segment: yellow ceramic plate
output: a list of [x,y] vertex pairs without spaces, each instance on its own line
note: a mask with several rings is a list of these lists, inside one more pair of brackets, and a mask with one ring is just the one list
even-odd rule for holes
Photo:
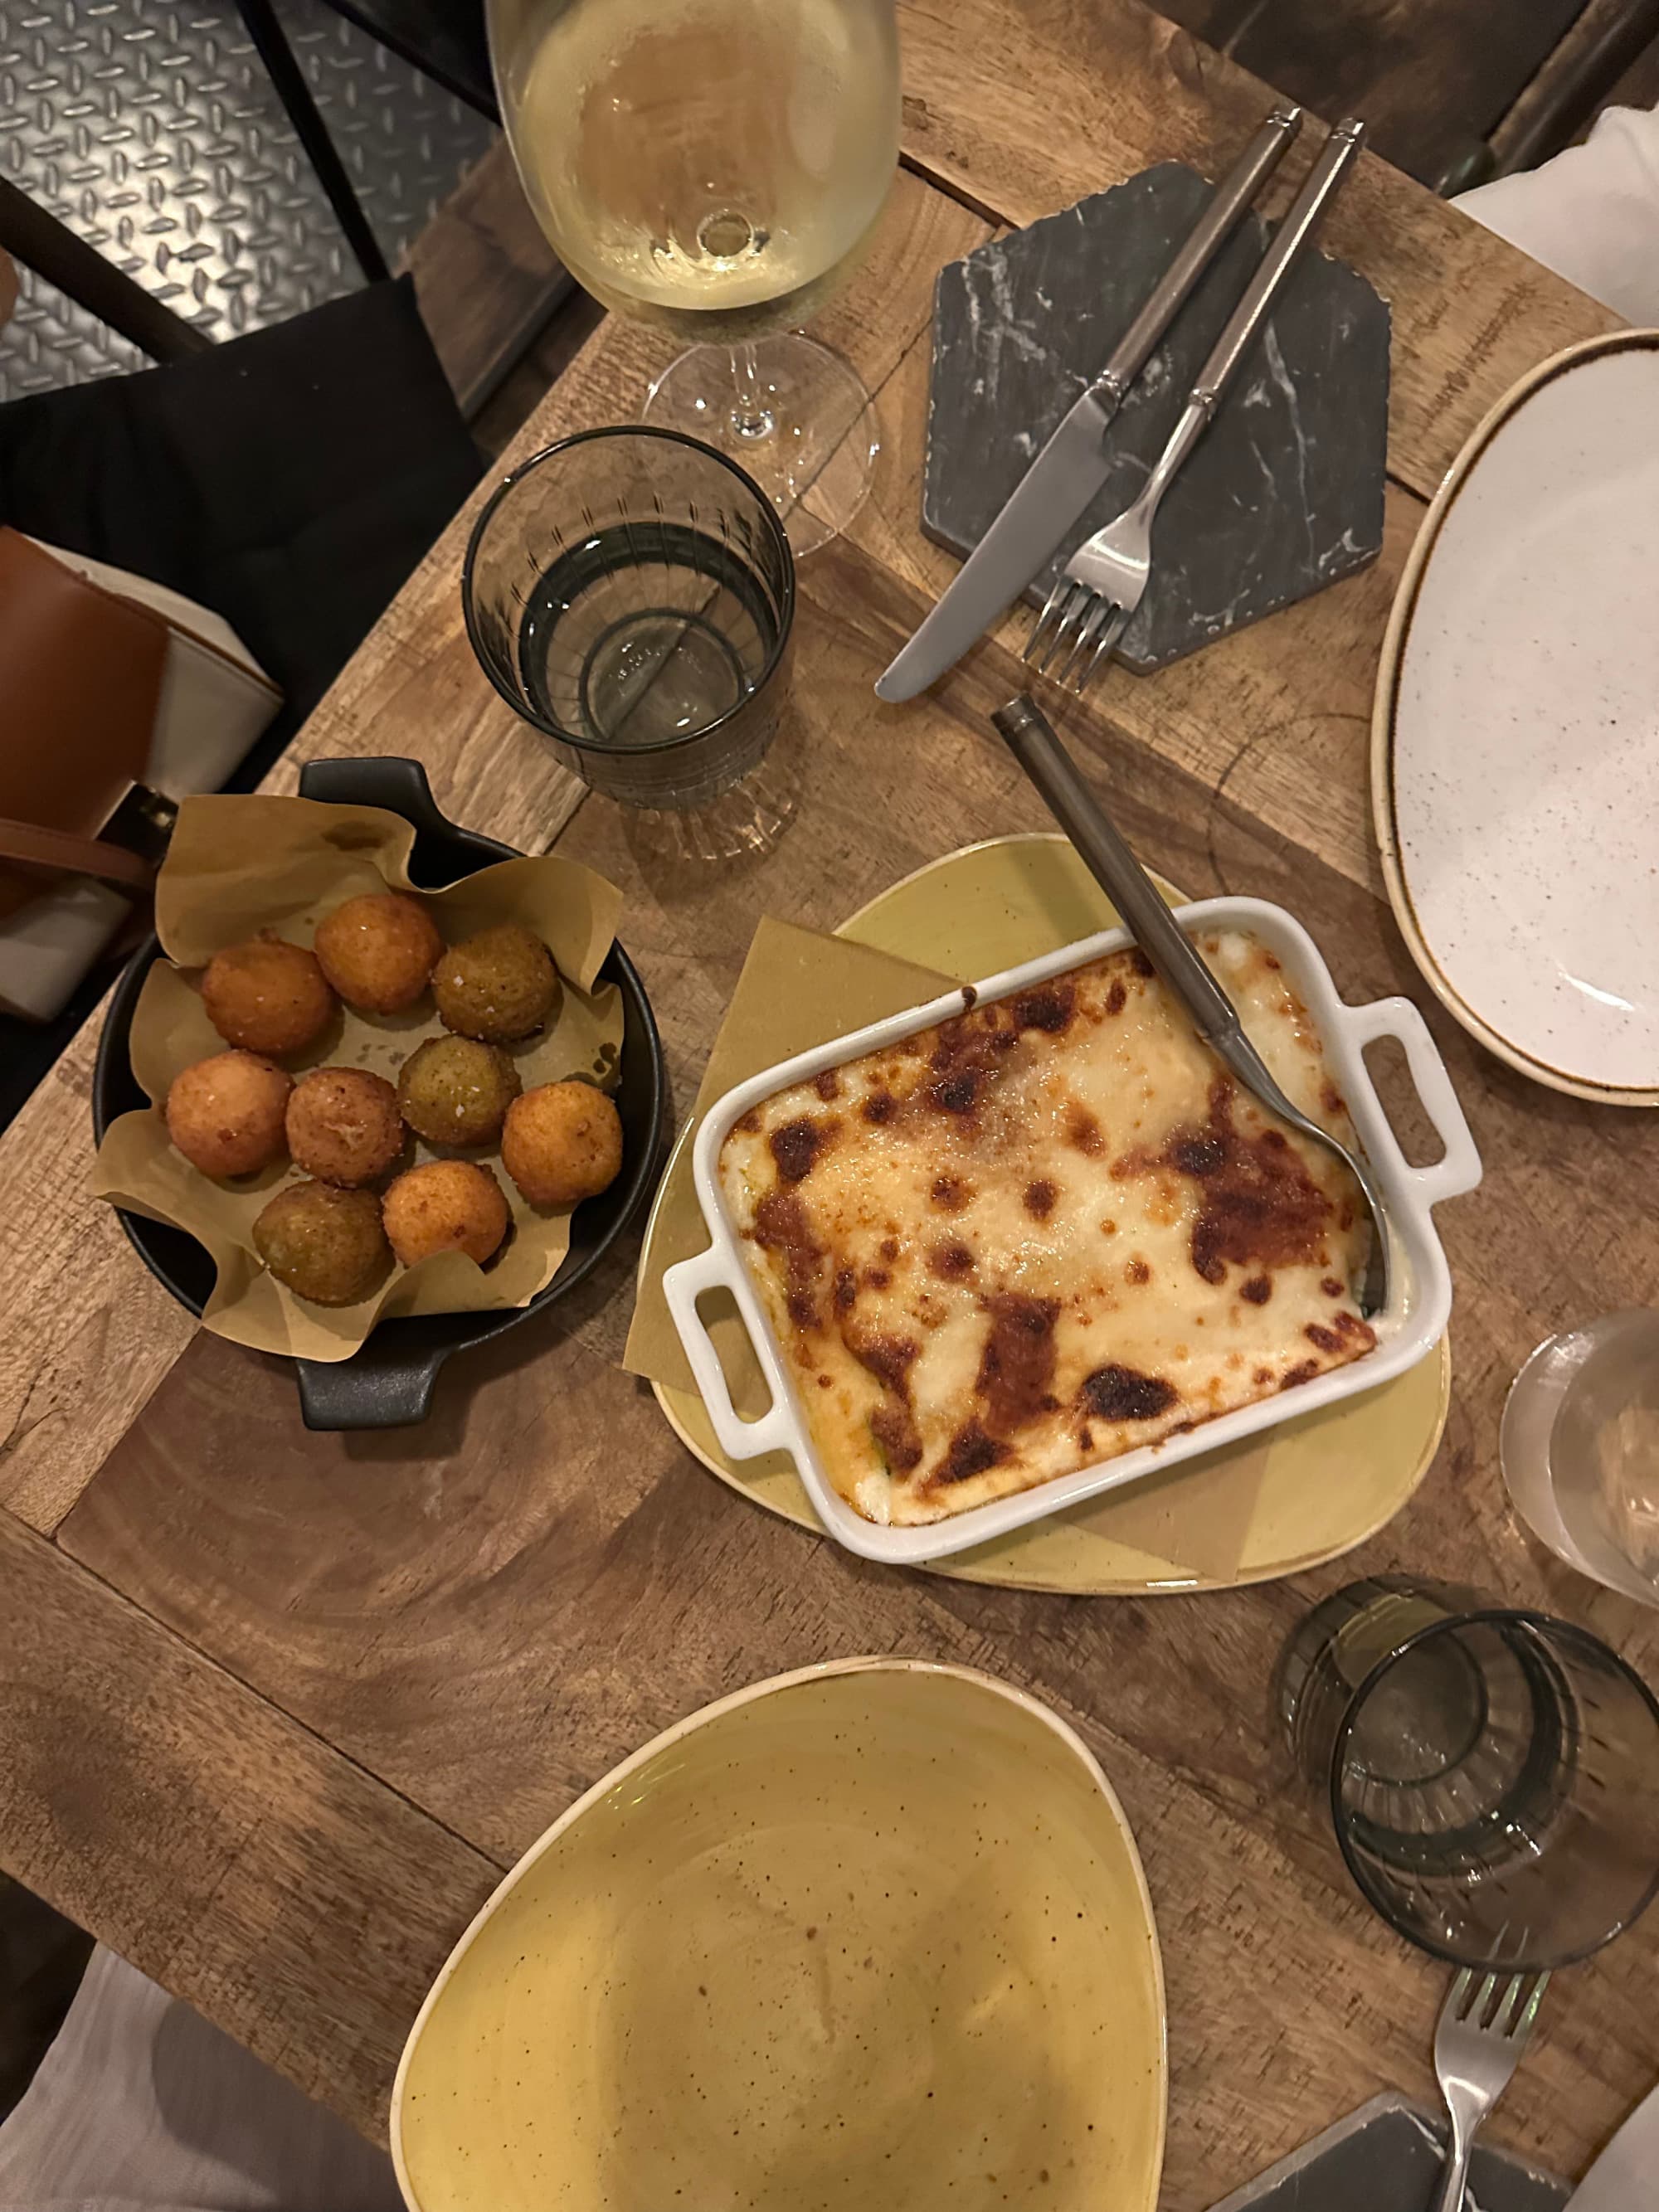
[[[1401,1510],[1428,1471],[1443,1432],[1450,1392],[1450,1353],[1444,1340],[1433,1355],[1395,1382],[1027,1528],[1010,1537],[922,1570],[979,1582],[1091,1595],[1230,1587],[1287,1575],[1342,1554],[1376,1532]],[[1118,918],[1066,838],[1037,835],[999,839],[952,854],[893,886],[842,925],[837,934],[965,981],[985,976],[1116,924]],[[773,1453],[738,1463],[724,1457],[696,1392],[652,1384],[670,1424],[694,1455],[733,1488],[801,1526],[818,1526],[787,1455]],[[641,1258],[641,1279],[651,1270],[654,1209]]]
[[987,1675],[915,1661],[863,1658],[773,1679],[710,1706],[649,1743],[574,1805],[508,1875],[457,1947],[417,2018],[398,2071],[390,2119],[393,2160],[412,2212],[949,2212],[990,2203],[1033,2212],[1085,2205],[1152,2212],[1162,2162],[1166,2092],[1164,1992],[1151,1904],[1133,1837],[1112,1790],[1081,1741],[1045,1706]]

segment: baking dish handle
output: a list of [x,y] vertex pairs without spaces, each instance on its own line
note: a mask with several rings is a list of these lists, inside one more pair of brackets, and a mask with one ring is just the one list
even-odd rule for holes
[[[767,1413],[751,1421],[740,1417],[734,1407],[719,1355],[697,1310],[697,1299],[707,1291],[724,1288],[736,1294],[738,1288],[727,1258],[715,1247],[665,1269],[661,1281],[665,1297],[717,1438],[723,1449],[735,1458],[748,1459],[776,1449],[793,1454],[798,1440],[797,1425],[786,1397],[785,1388],[765,1346],[753,1346],[773,1397]],[[753,1345],[754,1336],[739,1302],[738,1309]]]
[[1349,1037],[1360,1048],[1382,1037],[1395,1038],[1403,1048],[1417,1094],[1444,1148],[1442,1159],[1427,1166],[1413,1167],[1401,1158],[1401,1174],[1429,1206],[1476,1188],[1483,1176],[1482,1163],[1447,1069],[1419,1008],[1405,997],[1393,997],[1346,1009]]

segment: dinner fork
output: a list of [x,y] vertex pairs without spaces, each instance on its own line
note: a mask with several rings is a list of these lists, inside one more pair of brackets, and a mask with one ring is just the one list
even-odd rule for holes
[[1463,2212],[1470,2155],[1475,2134],[1508,2084],[1529,2038],[1549,1975],[1516,1975],[1503,1981],[1491,1973],[1480,1979],[1466,1968],[1455,1978],[1440,2014],[1434,2045],[1434,2066],[1450,2118],[1449,2154],[1434,2212]]
[[1151,569],[1152,526],[1162,499],[1213,416],[1245,354],[1309,243],[1330,200],[1359,150],[1366,126],[1354,118],[1335,125],[1192,386],[1186,406],[1138,497],[1115,519],[1090,537],[1071,556],[1051,591],[1023,657],[1043,674],[1054,668],[1054,680],[1082,693],[1102,660],[1119,641],[1145,596]]

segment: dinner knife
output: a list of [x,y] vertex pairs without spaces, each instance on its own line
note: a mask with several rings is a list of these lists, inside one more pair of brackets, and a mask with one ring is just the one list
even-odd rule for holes
[[1628,2117],[1595,2161],[1569,2201],[1565,2212],[1655,2212],[1659,2206],[1659,2091],[1656,2087]]
[[915,696],[955,663],[1026,587],[1101,487],[1108,471],[1103,435],[1136,378],[1177,313],[1300,130],[1301,107],[1282,104],[1267,117],[1214,195],[1103,370],[1065,416],[945,593],[875,685],[878,696],[896,702]]

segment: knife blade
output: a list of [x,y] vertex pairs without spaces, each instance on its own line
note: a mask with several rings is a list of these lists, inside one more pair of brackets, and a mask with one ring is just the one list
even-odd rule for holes
[[1299,131],[1303,111],[1287,104],[1272,111],[1224,180],[1102,372],[1063,418],[943,596],[876,684],[877,696],[892,702],[913,697],[956,662],[1025,588],[1097,493],[1108,473],[1103,436],[1126,394],[1180,309]]
[[1638,2106],[1609,2141],[1569,2200],[1565,2212],[1659,2212],[1659,2088],[1656,2088]]

